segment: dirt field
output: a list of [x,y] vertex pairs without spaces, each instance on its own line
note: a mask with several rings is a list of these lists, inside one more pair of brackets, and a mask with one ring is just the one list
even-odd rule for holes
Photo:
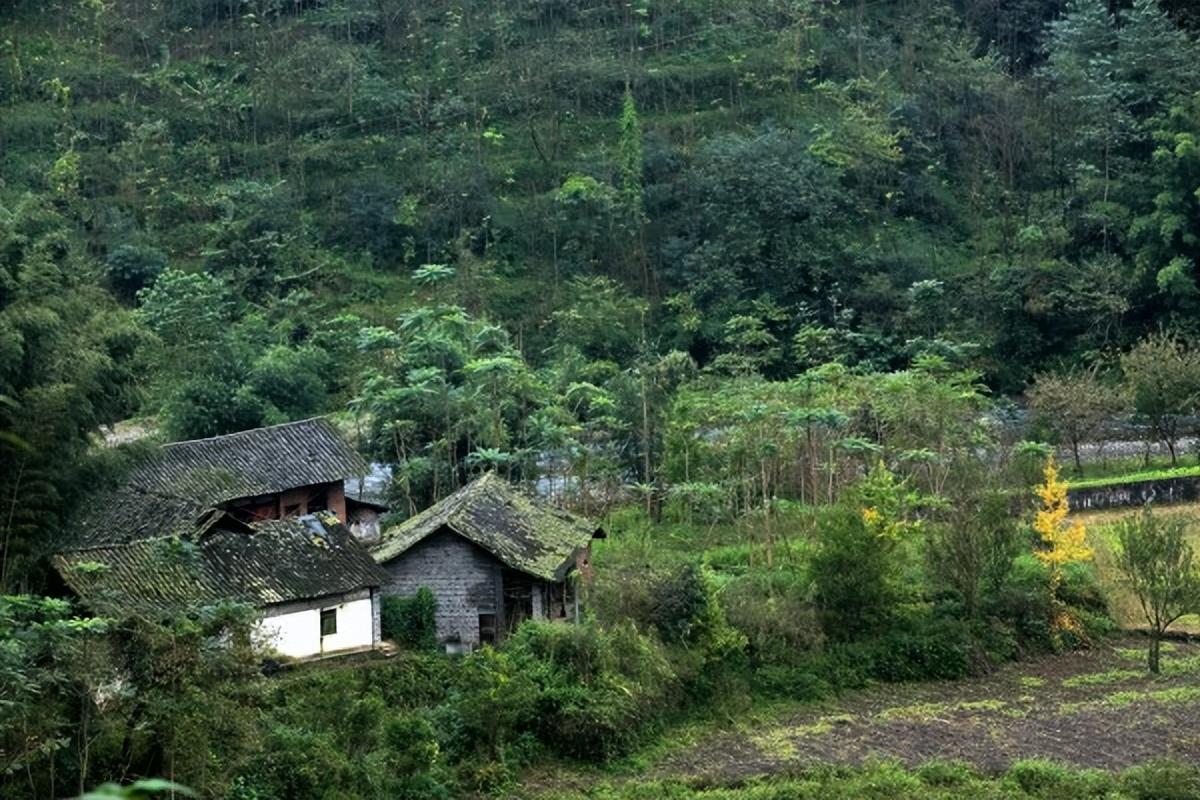
[[1200,645],[1176,644],[1169,646],[1164,675],[1154,679],[1143,672],[1143,640],[1132,639],[1118,646],[1008,665],[990,676],[960,682],[882,686],[781,719],[715,735],[663,758],[648,771],[653,775],[704,778],[722,782],[817,763],[857,764],[872,759],[897,759],[912,766],[934,759],[961,759],[986,770],[1001,770],[1017,759],[1038,757],[1083,767],[1117,769],[1169,755],[1184,761],[1200,761]]

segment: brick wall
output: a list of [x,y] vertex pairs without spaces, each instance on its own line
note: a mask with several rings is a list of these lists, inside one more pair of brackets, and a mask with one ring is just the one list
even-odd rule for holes
[[383,593],[408,597],[414,595],[421,586],[429,588],[437,599],[437,634],[440,642],[457,640],[473,646],[479,643],[479,613],[496,613],[501,566],[500,562],[478,546],[451,532],[443,531],[426,538],[398,557],[383,565],[391,577]]

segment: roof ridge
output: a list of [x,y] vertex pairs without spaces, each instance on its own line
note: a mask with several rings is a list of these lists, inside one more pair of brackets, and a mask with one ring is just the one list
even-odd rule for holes
[[383,532],[380,542],[370,549],[377,562],[383,563],[400,556],[416,544],[444,528],[474,543],[508,566],[547,580],[558,580],[573,561],[578,549],[587,545],[599,529],[594,523],[535,495],[493,471],[489,471],[426,509]]
[[214,436],[164,443],[158,446],[164,449],[189,444],[193,444],[223,440],[227,440],[263,431],[269,431],[316,421],[328,421],[329,415],[316,415],[308,418],[252,428]]
[[123,542],[117,542],[106,544],[89,545],[84,547],[73,547],[56,551],[52,555],[59,556],[71,553],[79,553],[103,550],[121,549],[152,542],[183,538],[177,534],[168,534],[134,539]]

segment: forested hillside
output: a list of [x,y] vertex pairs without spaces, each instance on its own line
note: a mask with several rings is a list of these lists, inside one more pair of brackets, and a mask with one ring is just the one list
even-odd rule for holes
[[[640,350],[684,349],[700,361],[786,376],[826,360],[894,369],[922,351],[949,354],[981,367],[993,388],[1016,391],[1039,366],[1093,359],[1164,323],[1187,324],[1196,296],[1194,211],[1196,50],[1155,2],[1078,2],[1066,18],[1061,0],[996,3],[913,0],[846,2],[481,3],[239,2],[197,0],[179,3],[110,2],[8,3],[3,16],[3,200],[9,269],[54,238],[75,273],[91,272],[170,349],[174,302],[191,309],[186,345],[211,354],[236,352],[183,394],[152,394],[155,401],[204,404],[213,381],[246,387],[244,399],[219,426],[234,427],[270,404],[286,414],[328,405],[325,396],[270,397],[253,376],[283,366],[323,374],[348,314],[385,325],[414,304],[413,290],[447,273],[446,296],[506,328],[528,360],[542,365],[570,348],[625,364]],[[160,358],[153,383],[168,383],[179,358]],[[345,388],[326,374],[327,391]]]
[[[0,13],[0,235],[3,241],[0,293],[0,429],[8,430],[4,479],[59,510],[86,433],[100,423],[150,415],[174,438],[205,436],[352,407],[379,458],[397,463],[412,507],[458,483],[467,467],[502,466],[529,475],[537,455],[590,452],[622,475],[655,484],[662,462],[666,411],[676,387],[696,376],[787,379],[833,361],[860,373],[902,369],[924,358],[974,372],[993,392],[1019,394],[1036,371],[1115,364],[1117,354],[1149,331],[1196,331],[1200,99],[1194,10],[1186,3],[1025,0],[1016,3],[928,0],[604,3],[534,0],[513,3],[239,2],[63,2],[8,2]],[[6,540],[40,529],[29,503],[8,520]]]
[[[0,795],[61,798],[107,781],[168,778],[226,799],[496,796],[847,796],[1200,797],[1196,769],[1147,760],[1195,755],[1197,653],[1164,640],[1200,613],[1199,524],[1182,510],[1080,519],[1069,492],[1143,479],[1194,492],[1200,376],[1200,11],[1188,0],[0,0]],[[466,614],[496,648],[438,640],[435,592],[406,596],[358,583],[371,654],[276,672],[278,652],[257,637],[268,602],[239,595],[169,613],[71,597],[72,578],[111,574],[100,554],[56,563],[80,517],[163,442],[213,436],[328,414],[328,435],[377,463],[390,508],[375,539],[488,470],[609,532],[549,572],[573,591],[576,625],[537,622],[532,583],[520,583],[531,610],[500,634],[495,609]],[[153,481],[134,510],[111,500],[112,520],[153,533],[131,574],[161,576],[151,591],[186,590],[210,527],[261,543],[240,502],[275,498],[280,518],[347,507],[340,473],[195,500],[174,524]],[[913,764],[958,751],[990,776],[959,766],[799,772],[801,750],[841,765],[896,752]],[[749,789],[675,783],[674,763],[735,761],[719,780],[757,775],[742,762],[786,775]],[[338,617],[304,594],[318,656]],[[1149,651],[1111,646],[1114,629],[1148,625]],[[903,682],[932,681],[909,706],[874,702]],[[1118,777],[1018,760],[1029,755],[1128,771]],[[979,690],[1004,662],[1042,657],[1034,669],[1012,664],[994,695]],[[652,783],[605,787],[595,775],[622,769]],[[316,528],[300,527],[297,542],[330,548]],[[837,699],[859,719],[807,706]]]

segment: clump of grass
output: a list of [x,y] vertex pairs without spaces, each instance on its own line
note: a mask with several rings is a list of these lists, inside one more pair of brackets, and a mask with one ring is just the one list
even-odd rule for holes
[[1062,686],[1066,688],[1072,688],[1121,682],[1127,680],[1136,679],[1145,675],[1141,671],[1129,669],[1115,669],[1107,671],[1073,676],[1062,681]]
[[1154,702],[1166,704],[1179,704],[1188,703],[1200,700],[1200,687],[1194,686],[1186,686],[1167,689],[1150,692],[1148,698]]
[[1111,693],[1095,700],[1060,704],[1059,714],[1073,714],[1087,709],[1098,708],[1121,708],[1140,703],[1154,703],[1166,705],[1184,704],[1200,701],[1200,686],[1187,686],[1151,691],[1130,690]]
[[[1140,662],[1145,662],[1147,657],[1147,652],[1145,648],[1127,647],[1115,648],[1117,655],[1123,659]],[[1172,642],[1162,642],[1160,649],[1161,654],[1166,654],[1173,653],[1178,651],[1178,646]]]
[[1021,676],[1019,679],[1020,686],[1027,688],[1038,688],[1042,687],[1046,684],[1046,680],[1043,678],[1035,676]]
[[784,728],[775,728],[751,736],[750,740],[763,754],[778,760],[793,760],[796,756],[796,750],[795,745],[791,738],[791,730]]
[[1170,676],[1188,675],[1195,673],[1200,673],[1200,655],[1192,656],[1175,659],[1164,659],[1161,666],[1163,675]]

